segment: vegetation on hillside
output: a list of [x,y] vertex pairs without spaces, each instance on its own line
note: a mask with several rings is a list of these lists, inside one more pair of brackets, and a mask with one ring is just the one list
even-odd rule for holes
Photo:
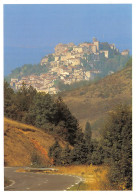
[[[89,55],[85,53],[84,55],[85,59],[81,59],[81,63],[83,67],[84,70],[93,70],[95,69],[100,71],[100,72],[99,76],[94,74],[93,79],[97,79],[97,77],[101,78],[109,74],[111,73],[109,72],[116,72],[124,67],[130,57],[129,55],[125,56],[123,56],[119,54],[113,53],[109,55],[109,58],[105,58],[103,54],[100,55],[99,59],[95,59],[94,54],[89,54]],[[39,75],[48,72],[51,66],[49,62],[54,61],[54,56],[51,54],[49,54],[48,57],[48,62],[41,66],[40,64],[33,64],[35,65],[29,64],[25,64],[21,67],[19,67],[13,70],[12,71],[10,74],[5,77],[5,79],[9,84],[11,79],[12,78],[16,78],[20,79],[23,77],[35,74],[35,75]],[[77,88],[80,86],[84,86],[88,83],[86,82],[78,82],[78,84],[75,83],[71,85],[65,84],[61,81],[58,86],[61,91],[65,91]],[[110,48],[107,49],[110,50]]]
[[69,148],[62,149],[60,145],[56,142],[52,147],[51,145],[49,152],[49,156],[53,158],[54,165],[85,165],[83,164],[99,165],[103,164],[110,168],[107,174],[109,182],[113,189],[125,189],[132,190],[132,117],[131,108],[125,105],[118,105],[114,111],[110,115],[103,127],[103,137],[99,143],[92,139],[91,140],[91,135],[90,126],[88,122],[86,124],[86,128],[84,138],[80,139],[74,146],[74,148],[70,150]]
[[47,62],[47,64],[42,66],[39,64],[31,65],[33,64],[25,64],[21,67],[19,67],[13,70],[12,71],[9,75],[5,77],[5,80],[8,82],[10,82],[11,78],[16,78],[21,79],[23,77],[34,74],[37,75],[41,75],[39,74],[45,73],[47,72],[49,68],[49,64]]
[[119,55],[115,55],[111,58],[107,58],[109,59],[104,58],[104,59],[99,61],[98,63],[96,60],[96,66],[95,64],[96,69],[101,70],[101,75],[99,76],[103,77],[109,74],[109,72],[114,71],[112,72],[116,72],[124,68],[125,65],[128,61],[130,57],[131,56],[123,56]]
[[104,78],[86,86],[73,90],[65,92],[60,93],[60,94],[63,98],[64,102],[68,105],[69,108],[72,113],[79,121],[80,126],[84,129],[87,120],[91,123],[93,138],[94,136],[98,138],[99,138],[101,129],[100,127],[107,116],[108,112],[112,110],[116,104],[122,103],[129,104],[131,105],[132,101],[132,59],[131,59],[126,63],[130,65],[125,66],[125,68],[118,72],[111,75],[107,76]]
[[102,164],[104,159],[102,146],[100,146],[100,144],[94,140],[91,139],[91,130],[87,131],[88,126],[90,129],[90,125],[87,121],[87,127],[85,132],[83,136],[79,135],[77,139],[73,149],[70,149],[67,145],[66,147],[62,149],[58,142],[54,143],[55,144],[51,147],[50,148],[49,152],[49,156],[53,158],[54,165],[69,165],[73,164],[77,165],[84,164],[93,164],[93,165],[97,164]]
[[103,129],[103,148],[105,152],[105,159],[106,163],[108,163],[110,167],[109,178],[111,182],[114,186],[114,184],[122,183],[122,186],[128,189],[132,189],[132,115],[131,108],[125,105],[121,105],[111,112],[109,117]]
[[[21,89],[16,92],[13,91],[5,81],[4,88],[4,112],[5,116],[37,127],[42,129],[42,136],[48,132],[57,138],[48,147],[48,152],[43,146],[42,142],[39,142],[38,138],[32,139],[27,133],[33,130],[25,129],[14,129],[15,133],[23,131],[23,135],[19,133],[17,135],[18,140],[15,138],[17,142],[21,140],[22,136],[27,135],[27,140],[22,146],[20,142],[19,148],[27,149],[29,144],[31,152],[31,162],[36,163],[40,165],[41,157],[38,156],[38,153],[32,155],[33,147],[45,157],[46,155],[46,163],[49,162],[54,165],[63,165],[67,166],[76,165],[103,165],[109,168],[107,174],[109,183],[112,187],[112,189],[127,190],[132,190],[132,113],[131,104],[127,105],[132,102],[130,96],[131,89],[127,87],[132,85],[130,82],[131,78],[131,61],[130,59],[124,70],[117,73],[82,89],[85,92],[79,96],[85,96],[87,94],[88,100],[89,102],[92,97],[100,101],[103,100],[102,103],[107,100],[114,101],[114,97],[116,97],[116,103],[115,101],[116,108],[113,109],[113,104],[109,104],[110,110],[106,110],[108,116],[107,120],[104,121],[103,126],[99,126],[102,133],[101,140],[96,140],[92,135],[92,128],[90,123],[86,117],[86,122],[84,132],[80,127],[76,118],[70,111],[66,104],[63,101],[61,97],[55,97],[48,94],[35,92],[37,91],[31,87],[27,88],[24,84]],[[127,96],[128,93],[130,99],[126,105],[123,102],[120,106],[118,99],[118,96],[122,95],[122,97]],[[11,126],[7,125],[5,133],[5,139],[9,140],[7,134],[11,136]],[[97,106],[97,112],[104,113],[100,109],[100,103]],[[75,94],[77,95],[80,91],[74,91],[72,98],[74,99]],[[94,115],[97,113],[92,109],[88,112]],[[114,83],[109,85],[108,81],[114,81]],[[82,111],[87,112],[84,106]],[[61,142],[68,142],[65,145]],[[122,81],[124,77],[128,79]],[[63,141],[59,141],[60,137]],[[89,90],[91,87],[91,93]],[[5,158],[7,163],[8,160]],[[12,146],[11,140],[10,143]],[[29,161],[30,163],[30,156]]]
[[91,70],[95,68],[95,69],[100,71],[100,74],[98,75],[94,74],[94,75],[91,80],[87,81],[88,80],[84,80],[72,83],[73,84],[63,84],[65,83],[61,80],[59,80],[55,81],[55,85],[61,92],[64,91],[68,91],[81,88],[81,87],[88,86],[98,81],[105,76],[123,69],[130,58],[131,61],[133,59],[129,56],[113,55],[112,58],[108,58],[108,59],[104,57],[100,57],[100,60],[93,61],[96,62],[92,65],[95,67],[90,66],[91,62],[92,64],[93,54],[89,55],[85,54],[86,59],[82,59],[83,66],[85,70]]
[[67,191],[98,191],[115,190],[119,190],[119,188],[113,188],[109,182],[107,176],[108,170],[109,172],[109,167],[102,165],[73,165],[69,166],[57,166],[58,170],[57,174],[64,174],[77,175],[83,178],[85,180],[83,181],[77,185],[74,186]]
[[61,95],[61,92],[65,91],[70,91],[76,89],[78,89],[82,87],[87,86],[96,82],[102,78],[100,77],[96,76],[98,77],[93,78],[95,79],[89,80],[83,80],[71,83],[72,84],[63,84],[65,83],[61,80],[57,80],[54,82],[54,86],[56,87],[61,91],[60,93]]
[[50,166],[53,164],[51,159],[48,156],[48,152],[50,147],[55,143],[56,139],[57,139],[59,144],[63,149],[65,147],[67,143],[60,137],[56,135],[52,135],[38,128],[31,125],[24,124],[7,118],[4,118],[4,165],[7,166],[39,166],[41,167]]
[[132,67],[132,57],[130,58],[129,59],[126,64],[125,66],[127,67],[130,66]]
[[29,124],[33,125],[39,128],[46,130],[48,129],[48,132],[59,135],[60,136],[66,141],[68,141],[71,145],[75,144],[76,137],[82,134],[77,120],[71,113],[66,105],[60,97],[56,99],[55,99],[48,94],[42,93],[37,93],[35,89],[31,86],[28,88],[24,85],[16,92],[15,92],[11,89],[6,81],[5,80],[4,91],[4,112],[5,116],[10,118],[16,120]]

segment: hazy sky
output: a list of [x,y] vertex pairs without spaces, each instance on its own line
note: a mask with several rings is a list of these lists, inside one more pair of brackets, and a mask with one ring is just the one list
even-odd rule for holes
[[115,43],[116,47],[121,51],[125,49],[129,49],[131,53],[132,33],[132,9],[131,4],[117,4],[105,5],[99,4],[97,5],[93,4],[85,5],[81,4],[59,5],[47,5],[43,4],[35,5],[15,5],[4,5],[4,53],[5,74],[9,73],[13,69],[26,63],[38,63],[43,56],[49,53],[54,52],[55,45],[61,42],[64,43],[74,42],[76,44],[86,41],[92,41],[92,37],[96,37],[100,42],[104,42]]

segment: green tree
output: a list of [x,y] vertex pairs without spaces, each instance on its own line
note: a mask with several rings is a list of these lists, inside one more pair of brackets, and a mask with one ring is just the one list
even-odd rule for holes
[[76,139],[78,132],[80,135],[81,130],[78,123],[77,119],[73,116],[67,106],[63,101],[61,97],[59,97],[56,102],[58,111],[57,113],[56,120],[59,122],[56,123],[59,123],[61,121],[63,121],[65,132],[64,131],[65,140],[69,142],[72,146],[73,145],[76,143]]
[[85,144],[81,143],[77,143],[79,144],[75,144],[74,147],[74,148],[71,152],[72,165],[73,164],[77,164],[75,165],[84,164],[87,162],[87,155],[86,155],[88,151],[87,148],[86,146],[85,148]]
[[4,83],[4,114],[6,117],[13,118],[16,116],[15,106],[14,102],[15,94],[13,90],[10,86],[5,80]]
[[52,158],[53,160],[54,165],[60,165],[61,163],[61,155],[62,149],[60,145],[57,140],[56,141],[49,149],[49,151],[48,156]]
[[97,142],[98,141],[93,141],[92,145],[92,149],[90,154],[89,152],[90,155],[91,153],[90,158],[89,160],[89,154],[88,157],[89,161],[90,160],[89,162],[91,162],[91,164],[95,165],[99,165],[103,163],[104,161],[104,151],[102,146],[101,143]]
[[103,130],[103,146],[105,151],[106,161],[110,166],[110,169],[109,178],[112,184],[116,184],[121,183],[126,186],[125,187],[125,188],[130,189],[132,188],[132,117],[131,108],[125,105],[119,105],[110,115],[108,121],[107,121]]
[[52,98],[49,94],[41,93],[37,93],[35,97],[34,98],[34,104],[32,104],[26,117],[28,122],[36,126],[41,128],[46,129],[48,123],[54,124],[56,119],[57,111],[56,105],[55,104]]
[[16,103],[20,110],[21,111],[28,111],[31,104],[33,100],[33,99],[35,96],[37,92],[36,89],[35,89],[31,86],[27,87],[24,83],[22,83],[22,87],[17,91],[16,96]]
[[132,66],[132,57],[130,57],[130,58],[126,64],[126,67],[131,66]]
[[49,63],[46,63],[46,65],[42,65],[42,66],[39,64],[33,64],[35,65],[29,64],[25,64],[21,67],[19,67],[13,70],[9,75],[5,77],[6,81],[10,82],[11,78],[16,78],[20,79],[25,76],[32,75],[32,74],[39,75],[45,73],[49,70]]
[[31,160],[31,166],[34,167],[43,167],[44,165],[43,166],[44,162],[44,161],[40,155],[35,151],[32,153]]
[[48,62],[54,61],[55,58],[54,57],[52,54],[49,54],[48,57]]
[[91,126],[89,122],[86,122],[84,134],[85,142],[86,140],[87,145],[90,145],[91,144],[92,134]]
[[36,91],[32,86],[27,87],[24,83],[22,83],[22,87],[16,92],[15,99],[15,104],[17,112],[16,120],[17,118],[17,120],[25,122],[25,119],[27,114],[30,107],[33,103],[33,100],[36,95],[37,92]]
[[61,164],[64,165],[70,165],[71,163],[71,151],[68,144],[67,144],[65,148],[62,150],[61,157]]

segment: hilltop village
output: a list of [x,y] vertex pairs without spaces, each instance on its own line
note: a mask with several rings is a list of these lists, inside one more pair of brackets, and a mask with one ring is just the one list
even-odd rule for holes
[[[16,78],[11,78],[11,80],[10,85],[15,89],[19,89],[22,85],[23,82],[26,86],[33,86],[36,90],[40,92],[44,92],[52,94],[55,94],[59,92],[59,89],[55,86],[55,82],[59,80],[60,80],[65,84],[72,84],[72,83],[84,80],[90,80],[101,73],[101,71],[95,68],[95,65],[96,61],[100,61],[102,58],[106,58],[106,59],[110,58],[114,55],[122,55],[124,56],[129,55],[129,51],[125,50],[120,53],[118,49],[115,46],[115,44],[102,43],[100,42],[95,38],[94,37],[92,42],[93,43],[89,42],[80,43],[78,46],[73,43],[64,44],[60,43],[55,47],[55,53],[50,54],[42,58],[40,64],[41,66],[45,66],[48,64],[49,69],[47,73],[40,74],[39,76],[35,75],[31,75],[24,77],[23,76],[20,80]],[[86,63],[89,68],[85,68],[85,63]],[[91,60],[88,59],[90,58]]]

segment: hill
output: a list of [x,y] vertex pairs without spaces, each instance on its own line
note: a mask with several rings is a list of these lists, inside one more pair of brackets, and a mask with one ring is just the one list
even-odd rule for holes
[[54,48],[55,52],[47,55],[42,58],[39,64],[35,65],[30,64],[26,64],[13,70],[5,79],[10,85],[14,90],[18,90],[22,85],[23,82],[28,87],[31,85],[33,87],[38,91],[39,91],[51,94],[56,94],[61,91],[66,91],[70,89],[77,88],[77,86],[83,86],[86,82],[86,81],[90,82],[96,79],[105,77],[105,76],[121,70],[129,59],[130,58],[128,49],[121,52],[115,46],[115,44],[110,44],[107,42],[101,42],[94,38],[93,38],[92,42],[84,42],[77,45],[73,43],[64,44],[60,43]]
[[118,104],[121,103],[131,104],[132,94],[132,66],[130,65],[124,68],[124,69],[106,77],[93,84],[74,90],[66,92],[61,93],[62,96],[64,101],[68,106],[72,114],[74,114],[77,119],[79,120],[79,124],[84,128],[87,120],[88,121],[90,122],[93,130],[93,134],[96,138],[99,135],[100,129],[103,122],[108,113]]
[[[5,166],[29,166],[33,163],[37,163],[46,165],[50,165],[52,164],[52,160],[48,158],[48,151],[49,147],[53,145],[55,143],[56,137],[61,146],[64,147],[66,144],[61,138],[54,136],[51,135],[42,131],[42,130],[32,126],[17,122],[7,118],[4,118],[4,162]],[[39,162],[34,162],[37,161]]]

